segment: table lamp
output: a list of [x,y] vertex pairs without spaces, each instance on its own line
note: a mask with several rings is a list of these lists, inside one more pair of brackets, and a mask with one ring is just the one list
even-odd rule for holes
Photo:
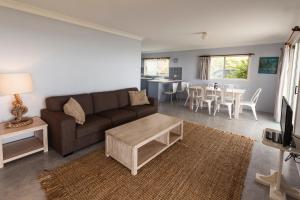
[[0,94],[3,95],[14,95],[15,100],[12,103],[12,107],[11,114],[14,115],[14,119],[8,122],[6,125],[7,128],[14,128],[23,126],[31,124],[33,122],[32,118],[25,117],[21,117],[28,111],[28,108],[24,105],[22,100],[20,96],[21,93],[27,93],[32,91],[33,90],[32,83],[32,79],[30,74],[28,73],[10,73],[6,74],[0,74]]

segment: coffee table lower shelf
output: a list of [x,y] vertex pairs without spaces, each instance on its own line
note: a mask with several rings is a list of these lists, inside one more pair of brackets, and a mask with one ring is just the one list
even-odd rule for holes
[[155,157],[169,147],[168,146],[168,145],[158,142],[154,140],[143,146],[138,149],[138,169],[145,165],[147,163]]

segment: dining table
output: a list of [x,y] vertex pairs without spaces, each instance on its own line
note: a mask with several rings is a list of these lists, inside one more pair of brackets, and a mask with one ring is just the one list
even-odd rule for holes
[[[233,93],[234,95],[234,101],[235,99],[234,108],[234,119],[239,119],[239,115],[242,110],[241,108],[240,110],[240,104],[242,96],[243,95],[247,92],[246,91],[245,89],[227,88],[225,92],[228,93]],[[189,87],[189,88],[191,91],[195,90],[203,89],[211,91],[215,91],[220,92],[221,90],[221,88],[219,88],[215,89],[214,87],[201,85],[194,85]],[[193,106],[195,95],[195,94],[193,91],[192,93],[189,100],[190,109],[193,110]]]

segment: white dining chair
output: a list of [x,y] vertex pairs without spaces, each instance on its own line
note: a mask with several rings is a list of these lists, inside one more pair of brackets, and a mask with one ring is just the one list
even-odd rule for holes
[[221,88],[222,86],[222,84],[218,83],[209,83],[208,82],[207,87],[212,87],[213,89],[216,85],[217,88]]
[[240,106],[246,106],[251,107],[255,120],[259,120],[257,118],[256,109],[256,105],[259,97],[262,91],[262,89],[260,88],[258,88],[252,97],[250,101],[242,101],[240,102]]
[[181,98],[184,93],[188,93],[187,89],[189,88],[189,82],[181,82],[180,86],[181,86],[178,90],[177,88],[177,92],[176,96],[178,94],[180,98],[181,101]]
[[204,88],[198,88],[196,94],[197,97],[195,97],[196,101],[196,108],[195,112],[197,112],[200,106],[201,110],[203,106],[203,103],[206,103],[208,108],[209,115],[211,115],[211,110],[212,104],[216,99],[217,101],[217,95],[216,95],[214,90],[207,90]]
[[201,87],[199,87],[192,92],[194,92],[193,97],[195,101],[196,107],[195,113],[196,112],[197,112],[200,106],[201,110],[203,106],[204,94],[204,89]]
[[187,95],[186,100],[184,104],[185,107],[187,103],[190,99],[191,97],[192,99],[192,94],[193,92],[191,88],[190,90],[190,85],[189,83],[186,89]]
[[221,88],[221,84],[218,84],[217,82],[217,89],[215,89],[215,84],[213,83],[208,83],[207,87],[205,89],[205,96],[209,99],[214,99],[218,97],[218,90],[222,89]]
[[234,89],[235,87],[235,85],[233,84],[222,84],[222,88],[230,89]]
[[232,91],[230,92],[225,92],[228,91],[235,89],[235,85],[233,84],[223,84],[221,88],[225,91],[224,96],[225,101],[234,101],[234,95],[232,95]]
[[172,83],[172,87],[170,91],[164,91],[164,94],[168,96],[170,96],[170,100],[172,104],[173,102],[173,95],[176,95],[177,90],[178,86],[178,82],[174,83]]
[[[234,94],[233,89],[231,92],[227,92],[227,90],[226,88],[222,88],[220,92],[220,98],[216,100],[215,105],[216,105],[214,109],[214,116],[215,116],[217,111],[220,111],[220,107],[222,106],[226,106],[228,111],[229,117],[229,119],[232,119],[232,111],[234,103]],[[227,97],[229,98],[226,98]]]

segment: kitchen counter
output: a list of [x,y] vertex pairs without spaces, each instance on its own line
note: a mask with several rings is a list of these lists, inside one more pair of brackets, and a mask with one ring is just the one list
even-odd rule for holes
[[154,79],[150,80],[147,80],[147,91],[149,96],[157,99],[161,102],[162,101],[166,101],[169,96],[162,94],[165,92],[163,91],[171,90],[172,88],[172,83],[176,83],[176,82],[180,83],[182,80],[161,79],[160,79]]
[[148,80],[148,82],[152,82],[163,83],[171,83],[180,82],[183,80],[178,80],[164,79],[151,79],[153,80]]
[[145,77],[141,77],[141,80],[152,80],[154,78]]

